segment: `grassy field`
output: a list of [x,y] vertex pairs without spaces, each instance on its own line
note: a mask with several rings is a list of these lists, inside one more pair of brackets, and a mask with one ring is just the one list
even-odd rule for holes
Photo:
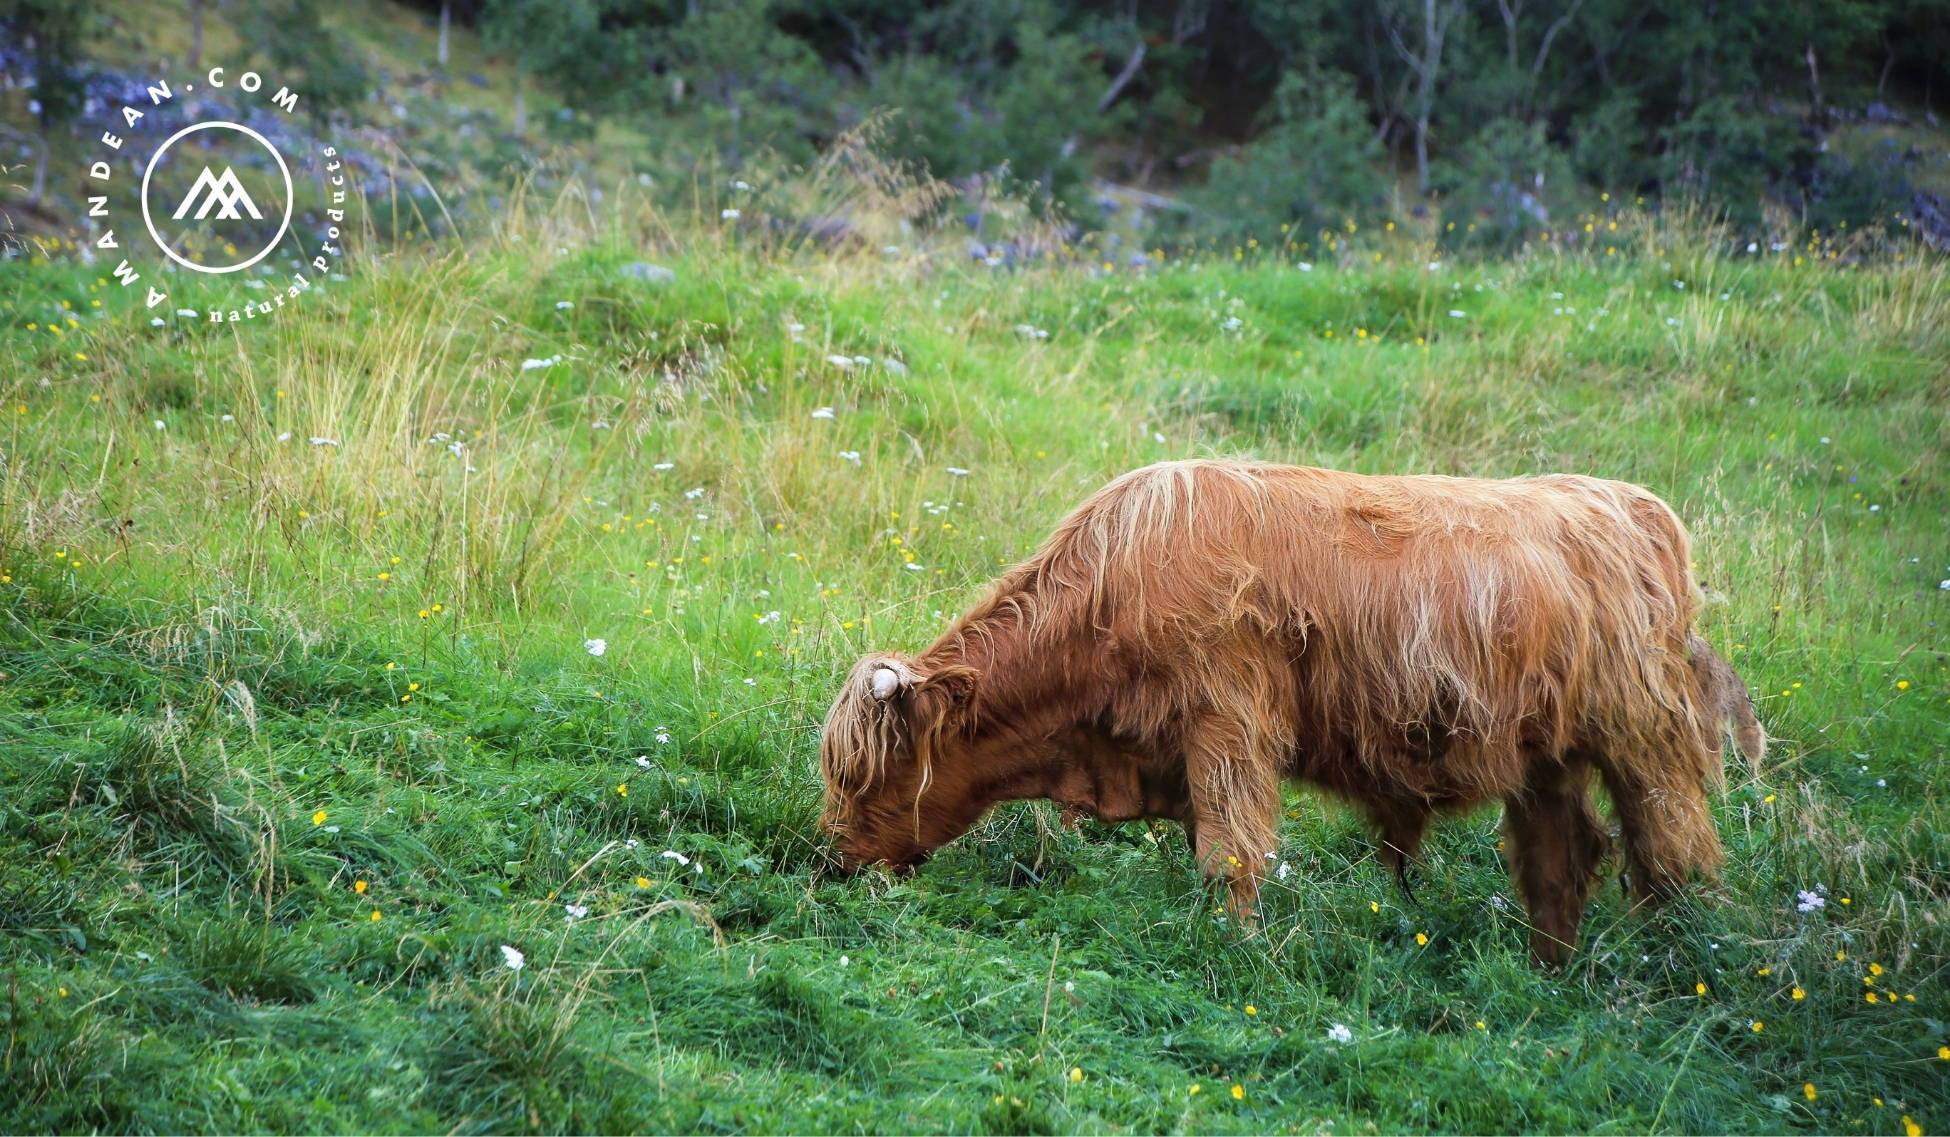
[[[0,1126],[10,1130],[1808,1131],[1898,1133],[1950,1126],[1949,589],[1950,273],[1941,260],[1827,258],[1828,245],[1749,257],[1639,218],[1611,255],[1450,264],[1406,233],[1358,233],[1316,267],[1258,249],[1148,268],[991,268],[917,245],[858,252],[782,249],[741,226],[570,204],[519,214],[463,250],[361,258],[348,277],[260,327],[150,326],[83,265],[0,265],[0,949],[5,961]],[[1666,497],[1694,529],[1709,635],[1754,687],[1775,747],[1758,782],[1734,766],[1717,812],[1730,857],[1724,883],[1656,913],[1632,913],[1608,884],[1568,971],[1533,970],[1489,811],[1439,827],[1412,900],[1394,887],[1354,818],[1296,790],[1260,937],[1241,939],[1218,921],[1175,826],[1063,829],[1047,805],[1006,807],[910,879],[828,876],[814,764],[819,719],[849,661],[872,647],[918,648],[1090,489],[1131,466],[1187,455],[1243,455],[1369,471],[1506,475],[1568,470],[1636,480]],[[638,280],[636,260],[669,267],[675,281]]]

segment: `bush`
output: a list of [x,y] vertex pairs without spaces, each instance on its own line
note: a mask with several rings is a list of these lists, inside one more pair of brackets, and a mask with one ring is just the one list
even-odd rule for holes
[[1236,155],[1215,162],[1206,185],[1192,197],[1202,215],[1196,225],[1208,235],[1229,239],[1273,234],[1285,223],[1298,233],[1338,226],[1347,215],[1371,211],[1381,200],[1385,186],[1379,167],[1384,154],[1348,76],[1323,70],[1309,74],[1287,73],[1275,94],[1273,120],[1261,136]]

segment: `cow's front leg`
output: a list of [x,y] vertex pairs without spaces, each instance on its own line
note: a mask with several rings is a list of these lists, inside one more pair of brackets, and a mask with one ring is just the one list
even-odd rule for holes
[[1265,867],[1277,843],[1277,825],[1280,807],[1278,761],[1264,734],[1248,721],[1215,716],[1206,718],[1187,736],[1186,769],[1191,802],[1187,831],[1200,866],[1208,877],[1228,882],[1227,910],[1244,926],[1256,926],[1258,892]]

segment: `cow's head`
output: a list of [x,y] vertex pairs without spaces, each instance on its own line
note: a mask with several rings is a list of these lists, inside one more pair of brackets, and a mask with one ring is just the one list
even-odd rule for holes
[[971,826],[991,801],[976,798],[965,781],[973,733],[972,708],[978,673],[966,666],[950,665],[927,671],[900,656],[877,654],[863,658],[852,670],[825,719],[820,755],[825,786],[824,822],[849,868],[878,861],[909,869]]

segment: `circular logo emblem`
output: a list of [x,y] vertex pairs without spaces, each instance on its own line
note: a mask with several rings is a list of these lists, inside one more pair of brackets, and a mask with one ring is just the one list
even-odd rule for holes
[[[184,126],[158,147],[144,169],[139,200],[148,234],[172,261],[194,271],[213,274],[231,273],[259,263],[279,245],[289,228],[293,204],[293,188],[289,168],[279,150],[257,131],[238,123],[216,120]],[[155,172],[178,143],[193,135],[230,131],[268,155],[282,186],[268,187],[280,191],[270,207],[282,209],[274,233],[256,249],[231,263],[209,263],[181,250],[157,228],[156,203],[151,199]],[[218,232],[225,222],[240,221],[264,222],[267,216],[259,204],[265,186],[255,198],[237,172],[239,164],[203,153],[191,159],[200,169],[174,209],[165,214],[165,224],[207,225]]]
[[[352,190],[345,160],[335,147],[312,136],[310,122],[297,114],[301,95],[250,70],[232,79],[216,66],[191,83],[156,82],[108,113],[99,155],[89,164],[85,181],[92,248],[110,269],[115,284],[141,295],[155,327],[191,322],[229,324],[272,317],[339,273],[343,255],[340,239]],[[117,231],[131,232],[138,211],[147,238],[124,241]]]

